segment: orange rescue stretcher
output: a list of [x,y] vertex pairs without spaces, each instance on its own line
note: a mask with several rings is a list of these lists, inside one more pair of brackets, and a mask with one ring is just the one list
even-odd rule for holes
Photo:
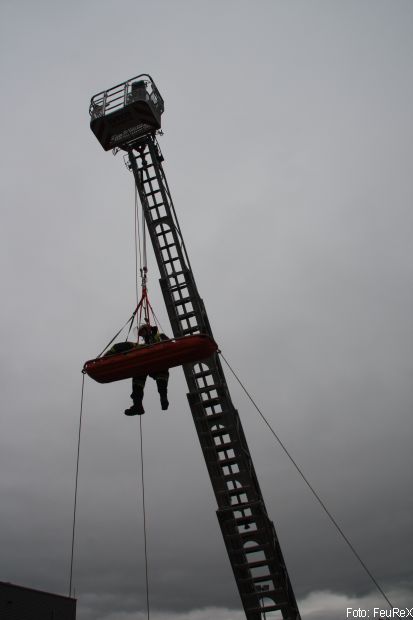
[[218,346],[210,336],[202,334],[195,334],[148,345],[139,345],[139,347],[90,360],[85,362],[82,372],[86,374],[99,383],[105,383],[152,374],[185,364],[199,362],[211,356],[218,350]]

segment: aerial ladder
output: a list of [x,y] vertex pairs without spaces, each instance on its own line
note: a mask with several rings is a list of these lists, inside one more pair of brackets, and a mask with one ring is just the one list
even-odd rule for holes
[[[232,401],[218,354],[216,353],[204,361],[183,365],[188,391],[187,397],[218,507],[217,516],[247,620],[260,620],[272,611],[268,617],[289,620],[300,620],[300,614],[274,526],[268,515],[238,413]],[[161,116],[164,110],[164,102],[152,78],[145,73],[93,96],[90,105],[91,129],[105,150],[125,151],[125,162],[133,174],[160,274],[160,283],[174,338],[203,333],[213,337],[204,303],[198,291],[162,164],[163,158],[156,136],[161,129]]]

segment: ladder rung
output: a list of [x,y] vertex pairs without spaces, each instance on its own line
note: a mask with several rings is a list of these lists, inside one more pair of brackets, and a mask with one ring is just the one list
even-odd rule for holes
[[[239,462],[239,458],[235,457],[229,457],[231,458],[227,458],[220,460],[219,461],[219,465],[223,464],[227,465],[231,464],[235,464]],[[244,505],[243,508],[245,507]]]
[[216,421],[221,420],[225,412],[220,412],[218,413],[213,413],[209,415],[207,415],[206,419],[212,421]]
[[[285,604],[278,605],[274,605],[256,608],[249,610],[253,613],[266,613],[272,611],[277,611],[281,610],[289,604],[287,603],[283,603]],[[265,595],[266,594],[262,595],[265,596]]]
[[201,400],[200,403],[202,405],[205,407],[215,406],[216,405],[221,404],[221,399],[217,397],[215,398],[214,398],[206,400]]
[[229,434],[233,429],[233,427],[224,427],[226,428],[219,429],[212,431],[212,430],[204,434],[209,434],[213,437],[217,437],[222,435]]
[[251,580],[255,583],[263,582],[266,581],[270,581],[274,580],[274,575],[272,575],[268,574],[270,575],[257,576],[253,576],[250,578],[245,580],[247,581]]
[[171,230],[169,227],[168,230],[161,231],[155,234],[157,235],[154,236],[158,237],[166,235],[171,232]]
[[251,489],[250,485],[247,486],[230,490],[228,489],[216,492],[220,495],[224,495],[235,496],[240,495]]
[[[244,538],[247,538],[251,536],[251,532],[247,531],[245,532],[237,533],[233,535],[229,535],[236,537],[236,536],[240,536]],[[260,536],[263,531],[264,531],[263,528],[257,527],[257,529],[253,531],[254,538]]]
[[190,311],[185,313],[177,315],[178,320],[180,320],[180,321],[194,317],[196,317],[197,313],[196,311]]
[[226,474],[222,473],[220,476],[220,478],[228,479],[232,479],[236,480],[240,475],[241,474],[241,470],[238,472],[233,472]]
[[[252,516],[234,517],[234,520],[237,526],[240,525],[247,525],[252,523],[256,523],[256,519],[255,517],[251,515]],[[242,507],[245,509],[246,505]]]
[[[176,281],[179,276],[184,275],[186,279],[186,272],[182,271],[175,271],[172,273],[167,275],[168,280],[169,279],[170,281],[173,277]],[[183,282],[179,282],[179,283],[175,285],[177,288],[174,290],[178,290],[178,287],[180,288],[187,287],[188,285],[187,281],[186,280]]]
[[156,194],[161,192],[161,190],[159,189],[158,189],[148,192],[145,193],[146,197],[153,196]]
[[198,326],[194,326],[194,327],[187,328],[182,330],[182,334],[185,335],[192,334],[196,332],[199,333],[199,328]]
[[204,371],[198,372],[193,374],[193,377],[197,379],[200,378],[206,377],[207,376],[212,375],[212,371],[210,370],[206,370],[208,371]]
[[177,257],[171,257],[170,259],[164,260],[163,259],[163,264],[165,265],[171,263],[172,263],[178,260],[182,260],[181,259],[178,255]]
[[236,442],[230,442],[223,444],[214,446],[217,451],[220,452],[227,450],[233,449],[234,447],[238,447],[238,443]]
[[[165,205],[164,204],[163,202],[157,203],[159,202],[155,202],[153,205],[149,206],[149,211],[152,215],[152,211],[157,210]],[[163,215],[160,217],[165,218],[168,216]],[[159,217],[158,219],[160,219]]]
[[[280,595],[284,594],[284,589],[281,587],[270,590],[257,590],[254,592],[249,593],[245,595],[244,594],[245,598],[250,598],[258,596],[259,597],[267,597],[275,599],[280,597]],[[273,579],[269,580],[273,582]]]
[[[188,282],[181,282],[177,284],[167,288],[171,292],[175,292],[175,291],[188,286]],[[181,275],[187,275],[186,271],[181,271],[167,276],[169,280],[172,277],[176,278],[174,277]]]
[[261,551],[265,551],[269,549],[270,549],[270,547],[269,543],[264,543],[266,544],[257,545],[253,547],[244,548],[243,550],[245,554],[253,553]]
[[[210,384],[212,385],[207,385],[202,387],[198,387],[197,390],[197,391],[200,395],[200,393],[208,392],[214,390],[215,390],[220,387],[220,384]],[[205,400],[201,402],[208,402]]]
[[179,300],[174,300],[173,304],[175,307],[191,302],[192,304],[194,300],[192,297],[188,296],[187,297],[178,299]]
[[270,565],[270,561],[266,560],[262,560],[258,561],[252,562],[247,562],[240,564],[234,564],[235,567],[240,569],[247,568],[256,568]]
[[165,246],[160,246],[160,248],[162,251],[166,249],[172,248],[173,247],[177,247],[175,242],[172,242],[172,243],[164,245]]

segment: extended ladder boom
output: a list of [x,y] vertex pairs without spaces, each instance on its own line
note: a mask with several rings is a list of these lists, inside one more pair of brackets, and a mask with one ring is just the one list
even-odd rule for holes
[[[284,620],[300,620],[300,615],[273,523],[268,516],[238,413],[232,402],[219,358],[217,354],[201,363],[183,365],[188,388],[188,400],[218,506],[217,515],[247,620],[261,620],[267,612],[277,611]],[[127,163],[133,173],[160,273],[160,283],[174,337],[202,333],[213,336],[203,301],[198,293],[162,165],[163,158],[153,130],[148,133],[119,145],[127,154]],[[130,88],[130,82],[124,86]]]

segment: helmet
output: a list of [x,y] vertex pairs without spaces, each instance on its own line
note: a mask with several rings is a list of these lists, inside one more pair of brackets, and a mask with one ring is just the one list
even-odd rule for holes
[[151,333],[152,329],[150,325],[146,323],[139,327],[138,334],[139,336],[143,336],[146,334]]

